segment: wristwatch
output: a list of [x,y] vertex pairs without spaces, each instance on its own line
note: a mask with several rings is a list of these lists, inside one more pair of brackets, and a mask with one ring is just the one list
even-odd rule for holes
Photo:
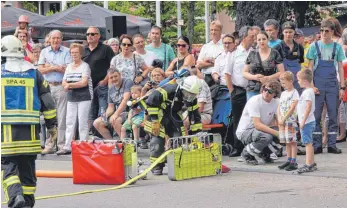
[[346,88],[346,86],[342,87],[340,87],[340,90],[345,90]]

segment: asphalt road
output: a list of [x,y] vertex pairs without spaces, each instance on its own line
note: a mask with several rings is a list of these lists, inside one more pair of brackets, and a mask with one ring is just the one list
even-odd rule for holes
[[[142,180],[124,189],[90,194],[43,200],[38,200],[35,207],[41,208],[45,207],[56,208],[69,207],[73,208],[86,207],[99,207],[112,208],[116,207],[137,208],[142,207],[159,208],[168,207],[166,208],[214,207],[267,208],[302,208],[338,207],[347,208],[347,143],[338,146],[346,153],[339,155],[334,155],[325,153],[316,156],[316,160],[319,170],[310,174],[298,175],[293,172],[285,172],[277,169],[277,165],[284,161],[285,157],[279,159],[276,163],[262,166],[250,166],[236,161],[236,158],[225,158],[223,163],[232,168],[232,172],[223,175],[177,182],[168,180],[167,175],[159,176],[148,175],[148,180]],[[39,178],[36,196],[42,196],[75,192],[79,191],[112,187],[104,185],[72,185],[72,179]],[[37,160],[37,170],[71,170],[71,156],[57,156],[49,155]],[[148,166],[147,151],[142,151],[138,154]],[[303,164],[304,156],[298,158],[299,163]]]

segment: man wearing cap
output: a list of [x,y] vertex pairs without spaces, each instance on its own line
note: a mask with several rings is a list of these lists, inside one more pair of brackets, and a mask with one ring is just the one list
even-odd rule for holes
[[279,44],[274,47],[279,53],[282,57],[285,70],[293,73],[295,78],[294,79],[294,86],[297,91],[301,94],[302,90],[298,83],[297,78],[296,80],[296,75],[301,69],[301,65],[299,64],[304,62],[304,48],[296,42],[294,40],[295,28],[295,24],[292,22],[287,21],[289,22],[285,22],[282,26],[283,35],[283,39]]
[[301,68],[302,70],[308,68],[308,65],[309,61],[306,57],[306,55],[308,51],[310,45],[307,43],[305,43],[305,39],[303,31],[300,29],[296,28],[295,31],[294,39],[295,41],[296,42],[302,46],[303,46],[304,50],[304,61],[301,65]]

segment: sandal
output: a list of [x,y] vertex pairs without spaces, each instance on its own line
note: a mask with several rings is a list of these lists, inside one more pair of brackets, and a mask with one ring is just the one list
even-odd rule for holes
[[308,172],[312,172],[317,170],[317,166],[314,162],[314,164],[310,165],[311,166],[305,165],[297,170],[297,173],[300,174]]

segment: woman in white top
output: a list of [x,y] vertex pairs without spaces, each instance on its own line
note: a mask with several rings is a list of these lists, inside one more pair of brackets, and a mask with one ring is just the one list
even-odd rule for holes
[[63,148],[57,152],[57,155],[71,154],[71,144],[72,140],[75,135],[75,129],[78,117],[78,126],[80,140],[87,141],[89,133],[88,122],[88,117],[92,99],[93,94],[93,90],[91,76],[91,71],[89,65],[81,59],[84,52],[84,47],[80,44],[74,43],[70,45],[70,51],[73,62],[67,65],[62,84],[66,92],[67,90],[67,95],[68,103],[67,101],[66,122],[66,132],[65,134],[66,140],[65,144]]

